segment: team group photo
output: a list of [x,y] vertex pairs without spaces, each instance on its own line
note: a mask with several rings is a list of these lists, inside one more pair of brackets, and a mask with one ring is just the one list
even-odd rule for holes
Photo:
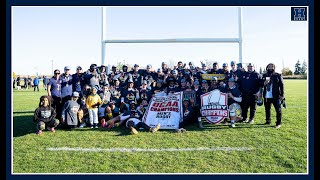
[[[12,7],[12,123],[12,163],[11,170],[12,174],[33,173],[75,174],[79,173],[100,174],[158,174],[169,173],[216,174],[243,173],[256,174],[307,174],[308,168],[308,21],[301,19],[305,10],[285,6],[278,7],[151,7]],[[291,12],[296,13],[300,20],[290,19]],[[277,21],[269,21],[268,17],[277,16]],[[303,45],[301,49],[295,46],[296,41]],[[213,20],[209,17],[220,17]]]

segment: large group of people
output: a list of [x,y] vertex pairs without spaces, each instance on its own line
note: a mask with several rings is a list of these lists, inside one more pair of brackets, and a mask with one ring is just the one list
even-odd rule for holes
[[[230,114],[230,119],[226,119],[223,123],[230,123],[230,127],[236,127],[235,122],[243,122],[253,124],[255,116],[256,106],[264,104],[266,116],[266,124],[271,124],[271,118],[270,111],[272,103],[276,111],[276,128],[281,128],[281,103],[284,98],[284,89],[283,80],[281,74],[275,72],[275,65],[271,63],[266,66],[266,74],[260,74],[256,72],[253,63],[248,63],[246,69],[239,63],[232,61],[229,68],[227,63],[223,63],[220,69],[218,63],[213,63],[211,67],[201,62],[201,67],[195,67],[191,62],[187,65],[180,61],[173,67],[168,67],[167,62],[162,62],[161,68],[153,70],[152,65],[147,65],[145,69],[140,69],[139,65],[135,64],[130,70],[126,64],[120,69],[113,65],[109,74],[104,65],[98,66],[92,63],[87,70],[78,65],[75,74],[70,74],[70,67],[67,65],[62,73],[59,69],[54,70],[54,74],[52,78],[48,79],[44,84],[48,94],[40,98],[39,106],[36,110],[34,116],[34,121],[37,122],[37,134],[41,134],[43,130],[47,129],[53,132],[55,127],[68,128],[81,128],[85,127],[94,128],[113,128],[121,126],[125,126],[130,129],[132,134],[137,134],[139,128],[143,128],[151,132],[155,132],[159,130],[161,126],[159,123],[156,127],[150,127],[141,120],[148,107],[149,101],[158,93],[164,93],[168,95],[172,93],[188,90],[195,91],[195,98],[183,98],[183,118],[176,132],[186,132],[185,126],[189,124],[198,123],[199,128],[203,128],[202,121],[197,121],[200,116],[201,100],[201,95],[216,89],[228,94],[228,103]],[[224,74],[222,79],[213,76],[211,80],[203,79],[202,74]],[[249,115],[247,115],[250,108]]]

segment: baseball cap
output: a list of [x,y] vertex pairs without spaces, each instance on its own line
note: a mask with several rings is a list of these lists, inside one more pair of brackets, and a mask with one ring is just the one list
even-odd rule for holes
[[166,62],[162,62],[162,65],[166,65]]
[[222,66],[224,67],[227,67],[227,64],[225,63],[224,62]]
[[72,69],[68,66],[65,66],[64,69],[65,70],[69,70]]
[[72,95],[72,97],[79,97],[79,93],[77,92],[73,92]]
[[157,70],[157,73],[161,73],[162,71],[161,67],[160,69],[159,67]]
[[253,64],[252,63],[248,63],[247,67],[248,66],[253,66]]
[[82,67],[81,66],[77,66],[76,69],[82,69]]
[[131,77],[128,81],[128,83],[133,83],[133,81]]
[[144,80],[143,79],[142,84],[147,84],[147,82],[148,81]]
[[230,65],[235,65],[237,63],[235,61],[231,61]]
[[153,68],[152,67],[149,63],[147,66],[147,69]]
[[163,80],[159,79],[158,78],[157,83],[163,83]]
[[178,73],[178,71],[177,70],[173,70],[172,73],[173,75]]
[[207,80],[202,80],[202,83],[207,83]]
[[98,90],[97,86],[93,86],[91,89],[93,90],[94,89]]
[[199,81],[195,81],[194,84],[199,85],[200,85]]
[[207,67],[206,64],[202,64],[202,67]]
[[134,67],[139,67],[139,65],[138,64],[134,64]]
[[181,83],[185,83],[187,81],[185,79],[181,79]]
[[185,72],[184,70],[184,75],[189,75],[190,73],[187,69]]
[[218,65],[218,63],[216,62],[214,62],[213,65]]
[[192,62],[189,62],[189,65],[192,65]]
[[228,82],[235,82],[235,79],[232,77],[228,79]]
[[238,62],[237,67],[241,67],[242,69],[242,63],[239,63]]
[[184,99],[183,97],[183,101],[189,101],[189,98],[185,97]]

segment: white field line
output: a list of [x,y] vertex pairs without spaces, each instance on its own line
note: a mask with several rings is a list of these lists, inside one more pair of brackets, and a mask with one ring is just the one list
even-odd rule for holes
[[61,147],[59,148],[47,148],[47,150],[52,151],[73,151],[92,152],[102,152],[100,151],[109,152],[162,152],[167,151],[171,152],[176,151],[246,151],[251,150],[254,148],[238,147],[234,148],[228,147],[224,147],[204,148],[201,147],[197,148],[172,148],[152,149],[132,148],[112,148],[108,149],[94,148],[83,148],[79,147],[73,148],[65,147]]

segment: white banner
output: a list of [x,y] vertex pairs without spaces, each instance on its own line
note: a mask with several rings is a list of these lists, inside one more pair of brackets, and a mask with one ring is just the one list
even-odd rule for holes
[[182,92],[178,92],[167,96],[161,96],[153,97],[150,102],[148,108],[143,117],[143,122],[144,122],[151,127],[155,127],[158,123],[162,124],[160,129],[178,129],[179,127],[179,122],[182,121]]

